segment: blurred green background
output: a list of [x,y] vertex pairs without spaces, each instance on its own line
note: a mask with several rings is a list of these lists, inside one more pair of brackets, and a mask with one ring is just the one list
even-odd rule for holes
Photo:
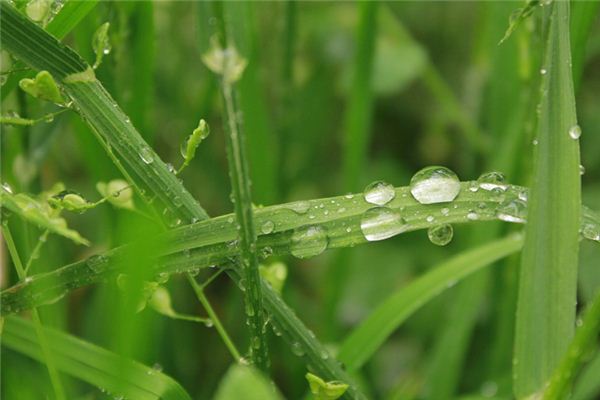
[[[204,117],[211,126],[211,135],[202,143],[190,167],[181,176],[186,186],[212,217],[232,212],[218,82],[200,60],[215,24],[214,7],[222,7],[233,40],[249,64],[238,86],[255,202],[259,206],[361,191],[371,181],[384,180],[396,186],[407,185],[413,172],[433,163],[450,167],[463,180],[475,179],[487,170],[502,170],[510,183],[527,185],[531,170],[540,64],[540,22],[537,14],[522,23],[508,40],[499,46],[512,12],[523,2],[392,2],[388,3],[314,2],[233,2],[220,5],[179,1],[147,2],[101,1],[65,40],[90,62],[95,61],[90,39],[97,28],[108,20],[111,50],[95,73],[164,161],[180,166],[179,146]],[[459,394],[511,397],[510,377],[517,257],[453,287],[410,318],[363,368],[360,378],[372,398],[449,398]],[[444,248],[433,246],[422,231],[343,251],[331,251],[310,260],[283,258],[289,269],[282,295],[307,325],[335,352],[336,346],[381,300],[443,259],[512,228],[488,223],[473,227],[457,226],[453,242]],[[164,370],[197,399],[211,398],[232,360],[214,329],[190,322],[170,320],[146,309],[131,319],[120,314],[121,293],[111,284],[79,289],[55,305],[41,307],[42,322]],[[73,112],[33,127],[2,127],[2,180],[20,192],[39,193],[60,180],[92,201],[100,198],[95,183],[121,177],[88,128]],[[578,118],[582,129],[583,203],[600,210],[600,28],[597,2],[574,2],[572,9],[573,38],[590,37],[573,45]],[[82,215],[67,214],[68,222],[94,244],[87,249],[51,235],[31,270],[39,274],[135,239],[146,229],[140,216],[103,205]],[[2,348],[2,398],[40,399],[50,392],[45,366]],[[209,298],[239,348],[245,349],[247,341],[241,292],[224,276],[208,287]],[[271,334],[270,346],[274,379],[286,398],[301,398],[307,389],[304,366],[285,343]],[[15,89],[2,94],[2,112],[35,117],[56,109]],[[582,242],[580,295],[582,304],[600,284],[597,248]],[[173,276],[167,285],[177,311],[205,315],[184,277]],[[29,254],[41,232],[14,218],[11,224],[21,254]],[[99,390],[65,377],[71,398],[106,398]],[[2,288],[8,287],[18,280],[3,252]]]

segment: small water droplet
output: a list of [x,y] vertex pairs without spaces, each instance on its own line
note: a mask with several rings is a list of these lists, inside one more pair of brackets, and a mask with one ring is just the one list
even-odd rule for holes
[[293,353],[295,355],[300,357],[304,355],[304,350],[302,346],[299,342],[294,342],[292,345],[291,349]]
[[584,166],[580,164],[579,166],[579,170],[580,176],[583,176],[584,175],[586,170]]
[[587,239],[596,241],[600,241],[600,227],[592,223],[586,223],[582,229],[582,233],[583,237]]
[[393,186],[392,185],[382,181],[377,181],[370,184],[365,188],[363,193],[365,201],[369,203],[377,205],[382,206],[388,203],[393,200],[396,194]]
[[2,186],[2,190],[10,194],[13,194],[13,191],[10,185],[6,182],[5,182],[0,186]]
[[325,229],[319,226],[313,225],[315,226],[306,226],[295,229],[291,238],[291,252],[295,257],[302,258],[309,258],[320,254],[327,248],[328,240]]
[[452,240],[453,236],[453,229],[452,225],[448,224],[444,224],[429,228],[427,233],[430,241],[434,244],[440,246],[444,246],[448,244]]
[[442,208],[440,211],[441,214],[445,216],[448,216],[449,215],[449,211],[451,211],[447,208]]
[[426,217],[426,221],[429,223],[433,222],[435,219],[432,215],[429,215]]
[[547,74],[547,69],[543,68],[540,69],[540,74],[543,75]]
[[400,214],[386,207],[376,207],[368,210],[362,216],[360,225],[362,233],[367,241],[377,241],[386,239],[406,231],[408,227]]
[[483,174],[479,177],[477,181],[479,185],[479,187],[485,190],[489,191],[498,189],[503,192],[508,186],[504,184],[505,178],[504,174],[496,171],[491,171],[493,172],[488,172]]
[[98,273],[102,271],[102,267],[108,262],[108,258],[102,255],[95,255],[90,257],[89,257],[86,262],[87,265],[93,272]]
[[291,203],[287,206],[298,214],[305,214],[308,210],[310,208],[310,204],[306,201],[299,201],[297,202]]
[[527,204],[522,200],[518,198],[514,199],[508,199],[500,204],[497,213],[497,217],[501,220],[509,222],[520,223],[525,223],[527,215]]
[[261,225],[261,232],[266,235],[266,234],[270,234],[274,229],[274,224],[272,221],[268,220]]
[[410,191],[414,198],[421,204],[430,204],[453,201],[458,195],[460,191],[460,183],[455,173],[448,168],[437,166],[430,166],[418,171],[412,178],[410,184]]
[[472,220],[477,220],[479,219],[479,215],[475,212],[471,210],[470,210],[467,215],[467,219]]
[[568,133],[571,138],[575,140],[579,139],[582,133],[580,126],[576,124],[569,128]]
[[149,164],[151,164],[154,160],[153,152],[149,147],[145,147],[139,152],[140,157],[144,163]]

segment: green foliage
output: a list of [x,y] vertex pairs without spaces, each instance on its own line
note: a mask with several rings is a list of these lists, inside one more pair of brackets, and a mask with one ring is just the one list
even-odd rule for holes
[[599,213],[582,206],[599,204],[598,114],[593,100],[599,77],[593,67],[598,59],[598,2],[526,1],[517,3],[484,2],[476,4],[253,2],[101,2],[20,0],[0,3],[2,130],[1,140],[2,236],[8,250],[1,297],[2,398],[191,398],[500,399],[538,397],[583,400],[597,397],[600,366],[597,342]]

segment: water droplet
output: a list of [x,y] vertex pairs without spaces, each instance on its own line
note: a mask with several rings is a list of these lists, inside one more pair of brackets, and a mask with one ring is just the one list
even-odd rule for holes
[[308,210],[310,208],[310,204],[306,201],[299,201],[297,202],[291,203],[287,206],[298,214],[305,214]]
[[426,221],[430,223],[434,221],[435,219],[432,215],[428,215],[426,218]]
[[579,170],[580,176],[583,176],[585,174],[585,170],[586,171],[584,166],[580,164],[579,166]]
[[587,239],[596,241],[600,241],[600,227],[594,224],[590,223],[586,223],[582,229],[582,233],[583,237]]
[[167,168],[171,173],[176,174],[176,170],[174,166],[170,163],[168,163],[166,164]]
[[427,233],[430,241],[434,244],[440,246],[444,246],[448,244],[452,240],[453,236],[453,229],[452,225],[448,224],[443,224],[445,225],[440,225],[429,228]]
[[263,223],[261,227],[261,232],[266,235],[266,234],[270,234],[273,230],[274,228],[274,224],[272,221],[268,220]]
[[448,168],[437,166],[430,166],[419,171],[411,178],[410,187],[411,193],[416,200],[422,204],[431,204],[445,202],[449,202],[455,199],[458,195],[460,191],[460,183],[455,173]]
[[149,147],[145,147],[139,152],[140,157],[144,163],[149,164],[150,164],[154,161],[153,152]]
[[377,241],[386,239],[406,231],[408,227],[400,214],[386,207],[376,207],[368,210],[362,216],[360,225],[362,233],[367,241]]
[[327,350],[323,349],[320,353],[321,359],[326,360],[329,358],[329,352],[328,354]]
[[543,68],[540,69],[540,74],[543,75],[547,74],[547,69]]
[[327,248],[328,242],[327,234],[322,227],[314,225],[312,226],[301,227],[294,230],[291,239],[291,252],[295,257],[302,258],[309,258],[320,254]]
[[440,211],[441,214],[445,216],[448,216],[449,215],[449,211],[451,211],[447,208],[442,208]]
[[108,258],[102,255],[95,255],[90,257],[89,257],[86,262],[87,266],[93,271],[96,273],[98,273],[102,271],[102,266],[108,262]]
[[377,181],[368,185],[364,190],[364,199],[369,203],[377,205],[382,206],[388,203],[393,200],[396,194],[393,186],[392,185],[382,181]]
[[496,171],[491,171],[493,172],[488,172],[483,174],[479,177],[477,181],[479,185],[479,187],[483,189],[488,191],[498,189],[502,191],[506,190],[507,186],[504,184],[505,178],[504,174]]
[[501,220],[509,222],[520,223],[525,223],[527,215],[527,207],[526,203],[522,200],[517,198],[518,199],[508,199],[501,203],[497,211],[497,217]]
[[475,212],[471,210],[470,210],[467,215],[467,219],[472,220],[477,220],[479,219],[479,215]]
[[208,328],[210,328],[214,326],[214,324],[212,320],[213,319],[208,318],[204,321],[204,325]]
[[568,133],[571,138],[575,140],[579,139],[582,133],[580,126],[576,124],[569,128]]
[[302,345],[298,342],[294,342],[292,345],[291,349],[294,355],[302,357],[305,354]]
[[535,146],[537,146],[539,142],[537,139],[533,139],[532,144]]

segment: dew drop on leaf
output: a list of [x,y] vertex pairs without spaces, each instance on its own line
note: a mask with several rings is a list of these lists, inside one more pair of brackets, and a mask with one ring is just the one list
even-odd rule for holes
[[295,229],[292,235],[290,248],[292,255],[298,258],[309,258],[320,254],[327,248],[328,240],[326,232],[322,227],[314,225],[315,226],[306,226]]
[[388,203],[393,200],[396,194],[394,188],[391,184],[381,181],[376,181],[368,185],[365,189],[363,193],[365,201],[369,203],[377,205],[382,206]]
[[368,210],[362,216],[360,225],[362,233],[367,241],[377,241],[386,239],[406,231],[408,227],[406,223],[399,213],[388,208],[384,207],[376,207]]
[[448,224],[444,224],[429,228],[427,233],[430,241],[434,244],[440,246],[444,246],[448,244],[452,240],[453,236],[453,229],[452,225]]
[[504,184],[505,178],[504,174],[496,171],[491,171],[493,172],[488,172],[481,175],[477,180],[479,187],[485,190],[489,191],[499,189],[503,191],[508,187]]
[[568,133],[571,138],[575,140],[579,139],[582,133],[580,126],[576,124],[569,128]]
[[497,211],[497,217],[501,220],[509,222],[520,223],[525,223],[527,215],[527,206],[525,202],[518,198],[516,199],[508,199],[501,203]]
[[154,160],[154,158],[152,150],[148,147],[144,147],[139,153],[140,157],[144,163],[149,164],[151,164]]
[[439,166],[430,166],[418,171],[412,178],[410,184],[411,195],[421,204],[432,204],[453,201],[458,195],[460,191],[460,183],[456,174],[448,168]]
[[273,231],[274,227],[274,223],[272,221],[268,220],[261,225],[261,232],[264,234],[269,234]]

